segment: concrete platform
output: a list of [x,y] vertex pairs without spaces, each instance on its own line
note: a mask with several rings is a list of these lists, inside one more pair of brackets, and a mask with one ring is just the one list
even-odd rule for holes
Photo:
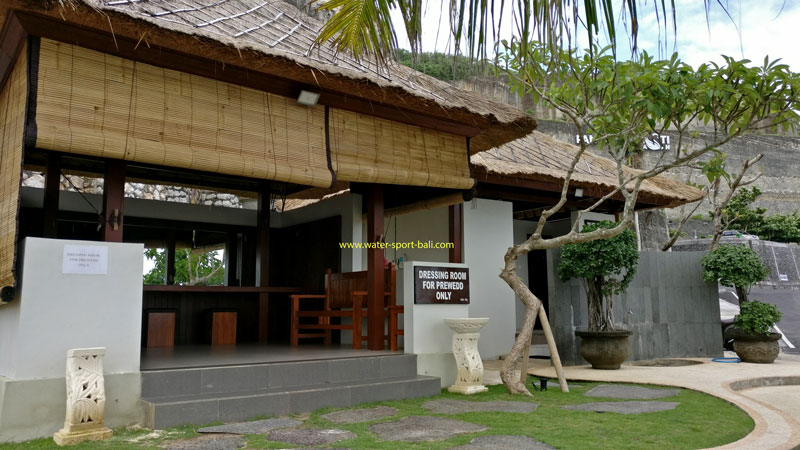
[[176,346],[172,348],[142,348],[140,370],[144,371],[209,367],[290,362],[397,355],[403,353],[386,350],[376,351],[364,349],[354,349],[349,345],[334,346],[314,345],[303,345],[296,347],[278,344],[242,343],[228,346],[192,345]]
[[[716,448],[728,450],[790,450],[800,447],[800,419],[797,408],[800,396],[800,358],[782,353],[774,364],[726,363],[715,363],[709,358],[684,358],[700,361],[701,364],[671,367],[623,365],[620,370],[593,370],[589,365],[565,367],[566,379],[571,380],[653,384],[667,386],[676,386],[708,393],[737,405],[754,418],[755,426],[752,432],[738,441]],[[528,370],[528,374],[556,378],[555,372],[548,361],[531,361],[532,367]]]

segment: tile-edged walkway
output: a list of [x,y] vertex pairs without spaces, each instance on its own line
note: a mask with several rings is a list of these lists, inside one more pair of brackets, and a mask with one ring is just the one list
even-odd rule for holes
[[[707,358],[684,358],[702,361],[702,364],[674,367],[658,367],[625,365],[619,370],[594,370],[589,366],[566,367],[565,372],[567,380],[649,384],[681,387],[700,391],[722,398],[740,407],[754,419],[755,427],[751,433],[738,441],[716,448],[728,450],[790,450],[800,444],[800,418],[793,415],[793,407],[800,395],[800,358],[782,354],[774,364],[728,363],[716,363]],[[782,399],[771,396],[767,399],[759,399],[748,394],[748,390],[763,390],[757,380],[775,377],[773,383],[795,384],[780,388],[783,394]],[[549,362],[531,360],[532,367],[527,371],[533,375],[555,378],[555,373]]]

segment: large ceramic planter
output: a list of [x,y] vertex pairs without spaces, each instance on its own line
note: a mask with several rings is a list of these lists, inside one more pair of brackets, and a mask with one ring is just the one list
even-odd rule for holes
[[616,331],[575,331],[575,335],[581,338],[580,351],[582,357],[591,364],[593,369],[612,370],[619,369],[622,363],[629,357],[631,350],[628,338],[633,332],[625,330],[618,330]]
[[756,363],[772,363],[777,357],[780,351],[779,342],[782,334],[776,333],[770,333],[767,335],[751,335],[738,331],[734,336],[733,348],[736,353],[743,362]]

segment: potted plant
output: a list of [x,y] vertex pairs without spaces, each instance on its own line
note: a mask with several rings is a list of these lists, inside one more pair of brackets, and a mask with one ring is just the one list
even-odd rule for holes
[[[575,335],[581,338],[580,350],[582,357],[596,369],[618,369],[630,354],[630,345],[628,341],[631,331],[615,329],[612,311],[613,296],[624,292],[632,281],[636,271],[639,256],[636,235],[630,230],[626,230],[614,237],[564,246],[558,268],[558,276],[563,282],[573,278],[582,278],[586,289],[589,317],[587,330],[576,330]],[[582,233],[593,231],[600,228],[613,228],[616,224],[608,220],[583,226]]]
[[774,305],[753,300],[740,304],[740,313],[734,318],[734,350],[743,362],[760,363],[773,363],[780,351],[778,342],[781,337],[780,333],[770,332],[770,328],[781,319],[782,314]]
[[740,304],[746,303],[749,289],[752,284],[763,280],[769,273],[768,269],[761,261],[757,253],[745,245],[721,245],[704,256],[700,262],[704,270],[703,276],[705,281],[714,283],[718,281],[721,285],[735,288]]
[[739,300],[740,313],[734,318],[733,325],[725,330],[723,334],[724,342],[733,339],[733,349],[743,362],[772,363],[778,355],[780,334],[769,332],[770,327],[780,320],[781,314],[774,305],[767,304],[756,301],[748,301],[749,286],[766,278],[769,270],[762,262],[756,252],[745,245],[720,245],[707,254],[700,261],[704,269],[704,279],[709,282],[719,282],[722,286],[734,287]]

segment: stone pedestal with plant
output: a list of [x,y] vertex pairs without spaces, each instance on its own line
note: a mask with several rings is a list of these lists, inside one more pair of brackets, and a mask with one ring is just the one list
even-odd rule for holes
[[711,251],[700,260],[704,270],[704,279],[709,282],[718,282],[722,285],[734,288],[738,297],[740,310],[733,323],[734,329],[732,333],[734,350],[743,362],[770,363],[776,359],[779,353],[779,344],[780,334],[769,331],[781,318],[781,312],[773,305],[747,299],[751,284],[764,280],[769,271],[755,252],[745,245],[721,245]]
[[[618,369],[630,354],[629,331],[615,329],[613,314],[613,297],[624,292],[630,284],[635,274],[639,256],[635,234],[629,229],[613,237],[576,244],[568,244],[563,247],[558,273],[560,280],[566,281],[572,278],[582,278],[586,289],[588,312],[588,329],[575,331],[576,335],[581,338],[580,350],[582,357],[596,369]],[[602,221],[594,224],[585,225],[581,232],[584,233],[603,228],[610,229],[617,225],[609,221]]]

